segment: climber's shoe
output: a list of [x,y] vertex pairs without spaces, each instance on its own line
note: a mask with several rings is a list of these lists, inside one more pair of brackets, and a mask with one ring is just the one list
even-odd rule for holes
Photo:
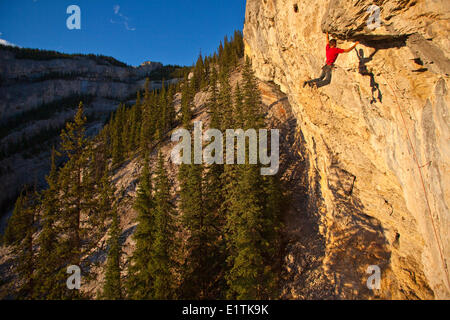
[[303,88],[307,87],[305,86],[308,85],[308,81],[304,81],[303,86]]

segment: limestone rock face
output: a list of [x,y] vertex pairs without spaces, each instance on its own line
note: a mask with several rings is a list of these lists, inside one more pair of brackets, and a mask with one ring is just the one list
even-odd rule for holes
[[0,121],[34,108],[39,105],[63,98],[73,94],[92,95],[98,97],[110,97],[122,100],[138,90],[143,88],[146,76],[152,71],[161,67],[162,63],[149,62],[142,66],[136,68],[110,65],[106,62],[100,63],[87,57],[77,57],[60,59],[42,60],[17,59],[13,53],[0,47]]
[[[409,299],[450,298],[449,260],[450,256],[450,180],[449,75],[449,30],[450,2],[443,0],[389,0],[376,2],[380,8],[380,26],[372,31],[366,25],[371,14],[366,11],[374,1],[322,0],[248,0],[244,31],[246,53],[252,60],[255,72],[262,81],[274,81],[288,97],[297,120],[300,151],[305,161],[303,178],[298,180],[307,188],[307,202],[302,212],[293,212],[288,218],[286,226],[289,232],[285,263],[285,280],[283,286],[283,296],[287,298],[386,298]],[[338,57],[331,84],[317,89],[302,86],[304,81],[318,76],[325,61],[326,38],[323,30],[338,39],[338,47],[349,48],[356,39],[361,42],[357,49]],[[381,289],[369,290],[367,268],[374,265],[381,268]],[[291,221],[296,221],[296,228],[288,228]]]

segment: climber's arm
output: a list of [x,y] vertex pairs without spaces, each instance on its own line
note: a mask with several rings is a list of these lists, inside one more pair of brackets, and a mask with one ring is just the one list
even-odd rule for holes
[[329,45],[329,37],[328,30],[326,33],[327,45]]
[[347,53],[352,51],[359,43],[358,40],[353,46],[347,49],[344,49],[344,52]]

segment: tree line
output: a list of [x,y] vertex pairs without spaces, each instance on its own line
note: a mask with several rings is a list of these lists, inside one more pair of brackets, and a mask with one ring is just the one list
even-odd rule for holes
[[79,57],[83,58],[84,57],[93,60],[98,64],[103,65],[108,65],[126,68],[130,66],[123,62],[119,61],[112,57],[102,55],[94,54],[68,54],[50,50],[46,50],[26,48],[20,48],[20,47],[1,45],[0,43],[0,49],[9,51],[13,53],[16,59],[44,60],[63,59],[71,59]]

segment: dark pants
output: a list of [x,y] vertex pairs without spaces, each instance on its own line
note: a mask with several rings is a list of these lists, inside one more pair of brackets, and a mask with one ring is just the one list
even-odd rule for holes
[[332,73],[332,68],[334,67],[327,64],[322,67],[322,71],[321,75],[317,78],[312,80],[307,81],[307,85],[308,83],[311,87],[314,84],[319,88],[327,85],[331,83]]

